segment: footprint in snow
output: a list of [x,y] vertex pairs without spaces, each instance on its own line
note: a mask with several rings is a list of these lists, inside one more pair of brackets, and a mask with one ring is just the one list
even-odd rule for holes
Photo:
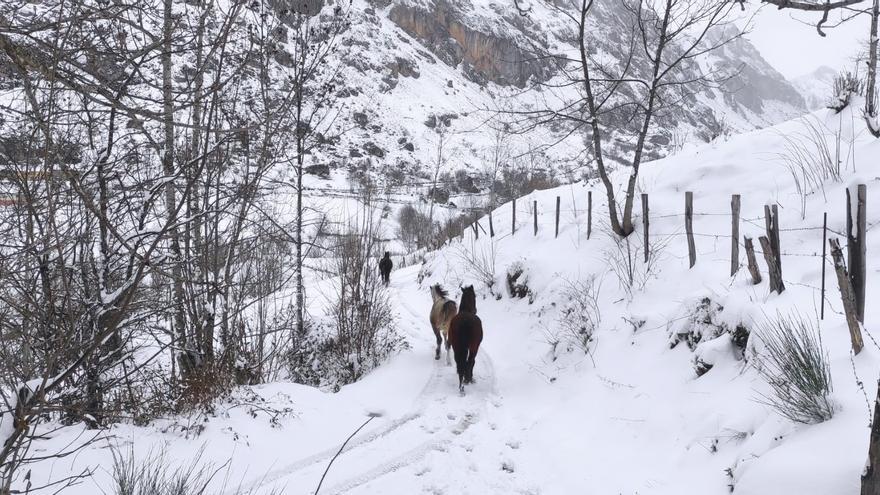
[[515,440],[509,440],[505,443],[510,449],[517,450],[520,448],[521,444],[519,441]]

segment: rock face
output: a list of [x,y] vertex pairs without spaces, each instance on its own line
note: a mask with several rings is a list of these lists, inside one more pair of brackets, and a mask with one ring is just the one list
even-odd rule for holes
[[[579,97],[580,86],[566,84],[562,54],[576,54],[576,34],[569,19],[556,9],[536,8],[525,17],[517,10],[513,0],[352,0],[346,29],[327,67],[337,71],[335,108],[339,108],[334,145],[317,151],[312,157],[317,162],[332,163],[337,171],[358,170],[348,178],[369,177],[377,182],[423,184],[433,176],[438,163],[449,181],[461,169],[477,180],[492,160],[496,109],[529,112],[551,102],[573,101]],[[740,39],[681,68],[678,80],[697,80],[708,71],[735,72],[734,77],[714,87],[706,86],[670,95],[666,100],[676,102],[656,113],[644,152],[647,160],[661,157],[689,141],[709,141],[728,133],[754,129],[789,119],[806,111],[803,97],[744,39]],[[556,121],[503,142],[507,156],[526,156],[546,175],[573,180],[592,175],[586,132],[572,129],[569,121]],[[596,1],[590,19],[590,54],[610,68],[626,64],[630,45],[626,0]],[[633,120],[625,104],[604,115],[609,160],[620,165],[634,155]],[[312,14],[324,0],[270,0],[280,11],[301,10]],[[650,77],[647,56],[637,49],[628,74],[641,80]],[[295,54],[295,48],[279,33],[278,45]],[[319,16],[327,16],[337,3],[326,1]],[[559,10],[574,5],[570,0],[556,0]],[[622,88],[625,99],[638,88]]]
[[396,4],[390,10],[389,19],[411,36],[420,40],[442,61],[453,68],[464,63],[465,74],[470,73],[472,80],[484,79],[500,85],[512,85],[523,88],[532,76],[539,80],[546,80],[552,73],[550,64],[545,60],[537,59],[527,47],[536,41],[521,33],[499,32],[472,26],[467,23],[467,14],[460,4],[445,0],[437,0],[428,6],[422,5]]
[[[806,109],[805,100],[796,88],[762,58],[756,48],[744,38],[737,38],[712,52],[711,59],[714,65],[734,75],[722,83],[725,102],[732,107],[742,107],[758,116],[765,112],[765,102],[774,101],[783,103],[798,109]],[[733,26],[710,34],[708,42],[712,43],[724,38],[730,38],[735,34]]]

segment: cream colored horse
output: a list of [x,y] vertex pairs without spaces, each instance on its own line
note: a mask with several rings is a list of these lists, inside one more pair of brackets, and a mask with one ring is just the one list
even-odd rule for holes
[[450,344],[448,338],[449,324],[452,319],[457,313],[457,307],[456,302],[447,298],[448,293],[438,284],[431,286],[431,293],[433,301],[432,309],[430,315],[430,322],[436,338],[436,345],[435,360],[440,360],[441,344],[445,341],[447,365],[451,365],[450,350]]

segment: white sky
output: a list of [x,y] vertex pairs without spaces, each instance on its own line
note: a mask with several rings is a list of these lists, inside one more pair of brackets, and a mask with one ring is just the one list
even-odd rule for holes
[[[773,6],[766,5],[757,11],[752,23],[752,30],[747,36],[767,61],[788,78],[794,78],[809,73],[823,65],[838,69],[845,67],[854,68],[853,59],[860,51],[864,51],[864,41],[868,39],[869,17],[862,15],[835,28],[825,29],[826,37],[820,37],[815,27],[816,22],[822,17],[820,13],[804,13],[787,10],[780,10]],[[832,23],[835,16],[831,16],[828,24]],[[798,20],[812,23],[806,25]]]

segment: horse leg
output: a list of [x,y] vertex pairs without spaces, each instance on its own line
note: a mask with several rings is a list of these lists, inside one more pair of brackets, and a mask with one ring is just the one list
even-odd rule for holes
[[[449,340],[449,331],[447,326],[447,330],[444,334],[445,338],[446,360],[446,365],[450,367],[452,363],[450,353],[451,348],[451,344]],[[438,348],[438,354],[439,352],[439,346]]]
[[455,347],[453,347],[455,361],[457,374],[459,378],[459,390],[463,393],[465,384],[467,383],[467,355],[468,351],[467,346],[459,342],[457,342]]
[[436,341],[435,360],[439,360],[440,356],[442,340],[441,335],[439,329],[432,325],[432,328],[435,335]]
[[466,369],[466,374],[465,379],[466,383],[474,383],[473,374],[473,370],[475,363],[475,359],[478,349],[476,348],[471,348],[468,353],[469,355],[467,360]]

